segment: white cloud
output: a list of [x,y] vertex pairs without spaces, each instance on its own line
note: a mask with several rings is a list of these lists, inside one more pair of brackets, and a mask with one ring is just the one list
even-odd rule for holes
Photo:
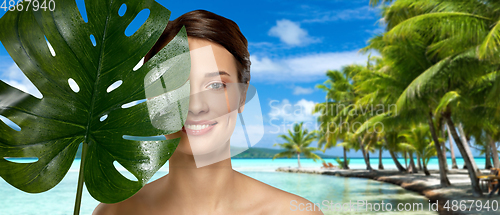
[[304,95],[313,93],[314,89],[312,88],[305,88],[298,86],[297,86],[294,88],[293,95]]
[[376,18],[380,10],[377,8],[373,8],[369,6],[366,6],[355,9],[336,10],[328,11],[318,11],[314,13],[316,17],[311,19],[307,19],[302,21],[304,23],[321,23],[334,21],[341,20],[358,20],[371,19]]
[[373,35],[377,35],[381,34],[385,32],[385,26],[379,26],[379,27],[372,29],[368,29],[364,31],[368,33],[369,33]]
[[324,79],[327,70],[338,70],[347,65],[354,64],[366,64],[368,58],[366,54],[359,54],[358,51],[349,51],[345,52],[335,52],[312,54],[301,56],[297,56],[285,58],[278,58],[260,57],[252,55],[250,58],[252,63],[251,66],[251,72],[253,80],[260,82],[269,82],[286,81],[294,83],[303,82],[311,82]]
[[[18,67],[15,63],[11,63],[9,66],[5,67],[1,67],[0,65],[0,76],[4,82],[12,86],[17,88],[22,91],[30,94],[38,98],[42,98],[42,95],[34,85],[24,74]],[[5,65],[5,63],[2,64]]]
[[301,28],[299,23],[296,23],[286,19],[277,20],[276,25],[271,28],[268,33],[269,36],[278,37],[280,41],[288,45],[293,46],[303,46],[312,43],[319,42],[320,40],[316,38],[311,37],[305,29]]

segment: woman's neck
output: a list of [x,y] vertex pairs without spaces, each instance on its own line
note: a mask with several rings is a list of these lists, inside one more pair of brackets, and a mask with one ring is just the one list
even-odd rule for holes
[[[236,193],[234,189],[235,172],[232,169],[230,157],[226,156],[224,160],[205,166],[201,165],[198,158],[181,152],[177,149],[169,160],[169,173],[165,180],[165,192],[168,192],[168,196],[174,197],[169,201],[175,201],[185,206],[186,202],[194,204],[192,210],[201,210],[198,212],[217,211],[221,208],[228,206]],[[203,167],[197,167],[197,164]],[[199,211],[191,211],[196,213]]]

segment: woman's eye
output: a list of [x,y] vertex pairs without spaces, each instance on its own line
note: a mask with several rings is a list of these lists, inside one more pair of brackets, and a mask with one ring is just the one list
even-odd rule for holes
[[218,90],[221,89],[225,87],[225,84],[223,83],[213,83],[208,86],[210,89]]

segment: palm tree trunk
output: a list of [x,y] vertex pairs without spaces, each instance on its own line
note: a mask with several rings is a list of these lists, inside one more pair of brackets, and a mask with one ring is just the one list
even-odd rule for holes
[[493,166],[496,168],[500,168],[500,162],[497,150],[497,147],[495,141],[491,136],[492,135],[488,135],[490,143],[491,150],[493,159]]
[[379,151],[379,163],[378,168],[379,170],[383,170],[384,168],[382,161],[382,152],[383,152],[381,148]]
[[[476,174],[481,174],[481,173],[476,163],[472,153],[469,146],[468,142],[469,142],[467,137],[463,129],[463,128],[462,124],[459,124],[458,128],[458,132],[459,130],[461,136],[460,137],[463,146],[472,166],[472,168]],[[469,163],[465,163],[465,165],[469,166]],[[451,121],[451,116],[450,119],[451,123],[453,123],[453,121]],[[453,136],[453,133],[452,134]],[[463,158],[463,155],[462,156]]]
[[346,147],[343,147],[343,157],[344,155],[343,169],[349,169],[347,162],[346,149]]
[[485,169],[490,169],[492,168],[491,159],[491,153],[490,146],[491,145],[487,144],[485,146]]
[[408,164],[407,153],[405,150],[403,154],[404,156],[405,164],[405,168],[408,169]]
[[413,153],[411,152],[409,152],[410,164],[411,172],[414,173],[418,173],[418,171],[416,167],[415,166],[414,160],[413,157]]
[[390,153],[392,160],[393,158],[393,161],[395,164],[398,170],[398,171],[403,172],[407,171],[406,170],[400,163],[397,158],[393,151],[391,150],[389,150],[389,155]]
[[[447,170],[449,169],[447,161],[446,143],[446,142],[447,141],[445,141],[441,144],[442,148],[443,155],[446,161],[445,164],[445,169]],[[442,128],[442,132],[441,132],[443,140],[444,139],[446,138],[445,135],[446,137],[445,131],[445,127],[442,122],[443,120],[442,116],[440,119],[440,124],[443,125]]]
[[450,151],[452,162],[452,169],[458,169],[458,165],[457,164],[455,155],[453,147],[453,143],[452,141],[453,139],[449,128],[447,124],[446,125],[447,129],[449,138]]
[[446,163],[446,158],[444,158],[442,153],[441,150],[438,138],[432,118],[433,117],[432,112],[429,112],[428,117],[428,122],[431,133],[432,139],[433,139],[437,154],[439,164],[440,180],[440,184],[442,187],[446,187],[450,186],[450,182],[449,181],[444,164]]
[[374,169],[371,167],[370,158],[369,151],[366,151],[366,158],[367,166],[367,170],[371,170],[370,171]]
[[442,147],[443,156],[445,159],[446,160],[445,165],[444,164],[446,170],[447,170],[449,169],[447,161],[446,145],[445,143],[447,142],[442,142],[444,143],[440,144]]
[[365,149],[364,148],[363,140],[360,137],[359,140],[361,144],[361,148],[364,159],[366,166],[367,170],[371,171],[373,170],[370,164],[369,158]]
[[430,176],[430,174],[427,168],[427,165],[424,159],[423,164],[423,169],[426,176]]
[[[451,118],[451,113],[447,112],[442,114],[445,119],[454,140],[461,153],[464,160],[464,162],[467,166],[468,171],[471,182],[472,189],[474,197],[475,196],[482,196],[482,191],[480,187],[479,186],[479,182],[477,178],[477,173],[475,169],[474,170],[475,163],[472,156],[472,159],[470,149],[467,143],[468,142],[463,142],[458,135],[455,129],[455,126]],[[464,135],[463,130],[459,124],[459,131],[461,131],[462,135]],[[465,136],[462,137],[465,138]]]
[[300,159],[300,153],[297,154],[298,163],[298,167],[301,168]]
[[420,157],[418,153],[416,154],[417,160],[418,170],[422,170],[421,158]]
[[367,153],[365,149],[363,148],[365,147],[361,147],[362,152],[365,162],[367,170],[370,170],[371,172],[372,168],[370,164],[369,159],[368,157],[367,159]]

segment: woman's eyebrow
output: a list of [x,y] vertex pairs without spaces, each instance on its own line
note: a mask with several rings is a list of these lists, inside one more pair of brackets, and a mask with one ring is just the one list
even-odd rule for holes
[[219,71],[217,72],[207,73],[206,72],[205,77],[209,77],[220,76],[225,75],[229,76],[231,75],[224,71]]

